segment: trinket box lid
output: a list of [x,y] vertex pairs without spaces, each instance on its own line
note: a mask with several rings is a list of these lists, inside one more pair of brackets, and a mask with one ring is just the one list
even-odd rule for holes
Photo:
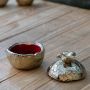
[[86,75],[86,71],[84,66],[77,60],[75,59],[76,55],[76,53],[75,52],[71,52],[65,51],[67,52],[64,52],[61,54],[57,56],[58,60],[48,68],[48,75],[52,78],[59,81],[66,82],[75,81],[79,80],[84,79]]

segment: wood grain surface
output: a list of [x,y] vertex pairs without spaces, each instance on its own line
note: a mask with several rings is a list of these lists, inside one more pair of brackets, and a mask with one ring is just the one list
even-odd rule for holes
[[[30,7],[20,7],[16,4],[15,0],[10,0],[8,4],[5,8],[0,8],[0,90],[90,90],[90,11],[78,8],[68,6],[61,4],[57,4],[42,0],[35,0],[33,5]],[[34,70],[28,71],[23,71],[17,70],[12,67],[8,61],[6,57],[5,50],[11,45],[17,42],[30,42],[32,41],[37,41],[43,43],[46,50],[45,57],[43,63],[40,68]],[[71,51],[75,51],[77,54],[77,58],[85,67],[87,71],[87,75],[86,79],[77,82],[69,83],[64,83],[58,82],[49,78],[47,75],[47,69],[49,65],[56,61],[56,55],[60,53],[67,50]]]

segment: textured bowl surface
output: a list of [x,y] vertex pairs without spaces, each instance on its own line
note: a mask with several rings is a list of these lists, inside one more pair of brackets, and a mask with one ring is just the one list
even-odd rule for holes
[[18,5],[23,6],[27,6],[32,5],[33,1],[34,0],[17,0]]
[[7,49],[7,57],[9,60],[12,66],[18,69],[32,69],[40,66],[42,63],[44,56],[44,47],[39,43],[32,44],[31,42],[31,44],[29,43],[30,44],[24,43],[20,43],[18,44],[18,43],[11,46]]

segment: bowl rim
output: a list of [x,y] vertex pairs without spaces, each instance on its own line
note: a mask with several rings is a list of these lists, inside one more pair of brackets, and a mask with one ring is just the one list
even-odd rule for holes
[[[38,42],[33,43],[35,42],[18,42],[20,43],[16,43],[10,46],[6,49],[6,52],[13,55],[24,56],[35,56],[42,53],[43,51],[44,53],[44,48],[43,44],[42,44]],[[36,45],[40,47],[41,51],[34,54],[21,54],[15,53],[10,50],[11,48],[17,45],[20,45],[21,44],[32,45],[30,44]]]

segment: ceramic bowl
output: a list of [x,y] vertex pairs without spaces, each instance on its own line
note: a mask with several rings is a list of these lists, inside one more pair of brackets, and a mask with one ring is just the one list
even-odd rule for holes
[[34,0],[16,0],[19,6],[28,6],[32,5],[33,1]]
[[44,50],[45,52],[43,45],[39,43],[17,43],[9,47],[6,51],[7,57],[10,62],[12,66],[18,69],[32,69],[40,66],[42,63],[44,56]]
[[3,7],[7,4],[8,0],[0,0],[0,7]]

